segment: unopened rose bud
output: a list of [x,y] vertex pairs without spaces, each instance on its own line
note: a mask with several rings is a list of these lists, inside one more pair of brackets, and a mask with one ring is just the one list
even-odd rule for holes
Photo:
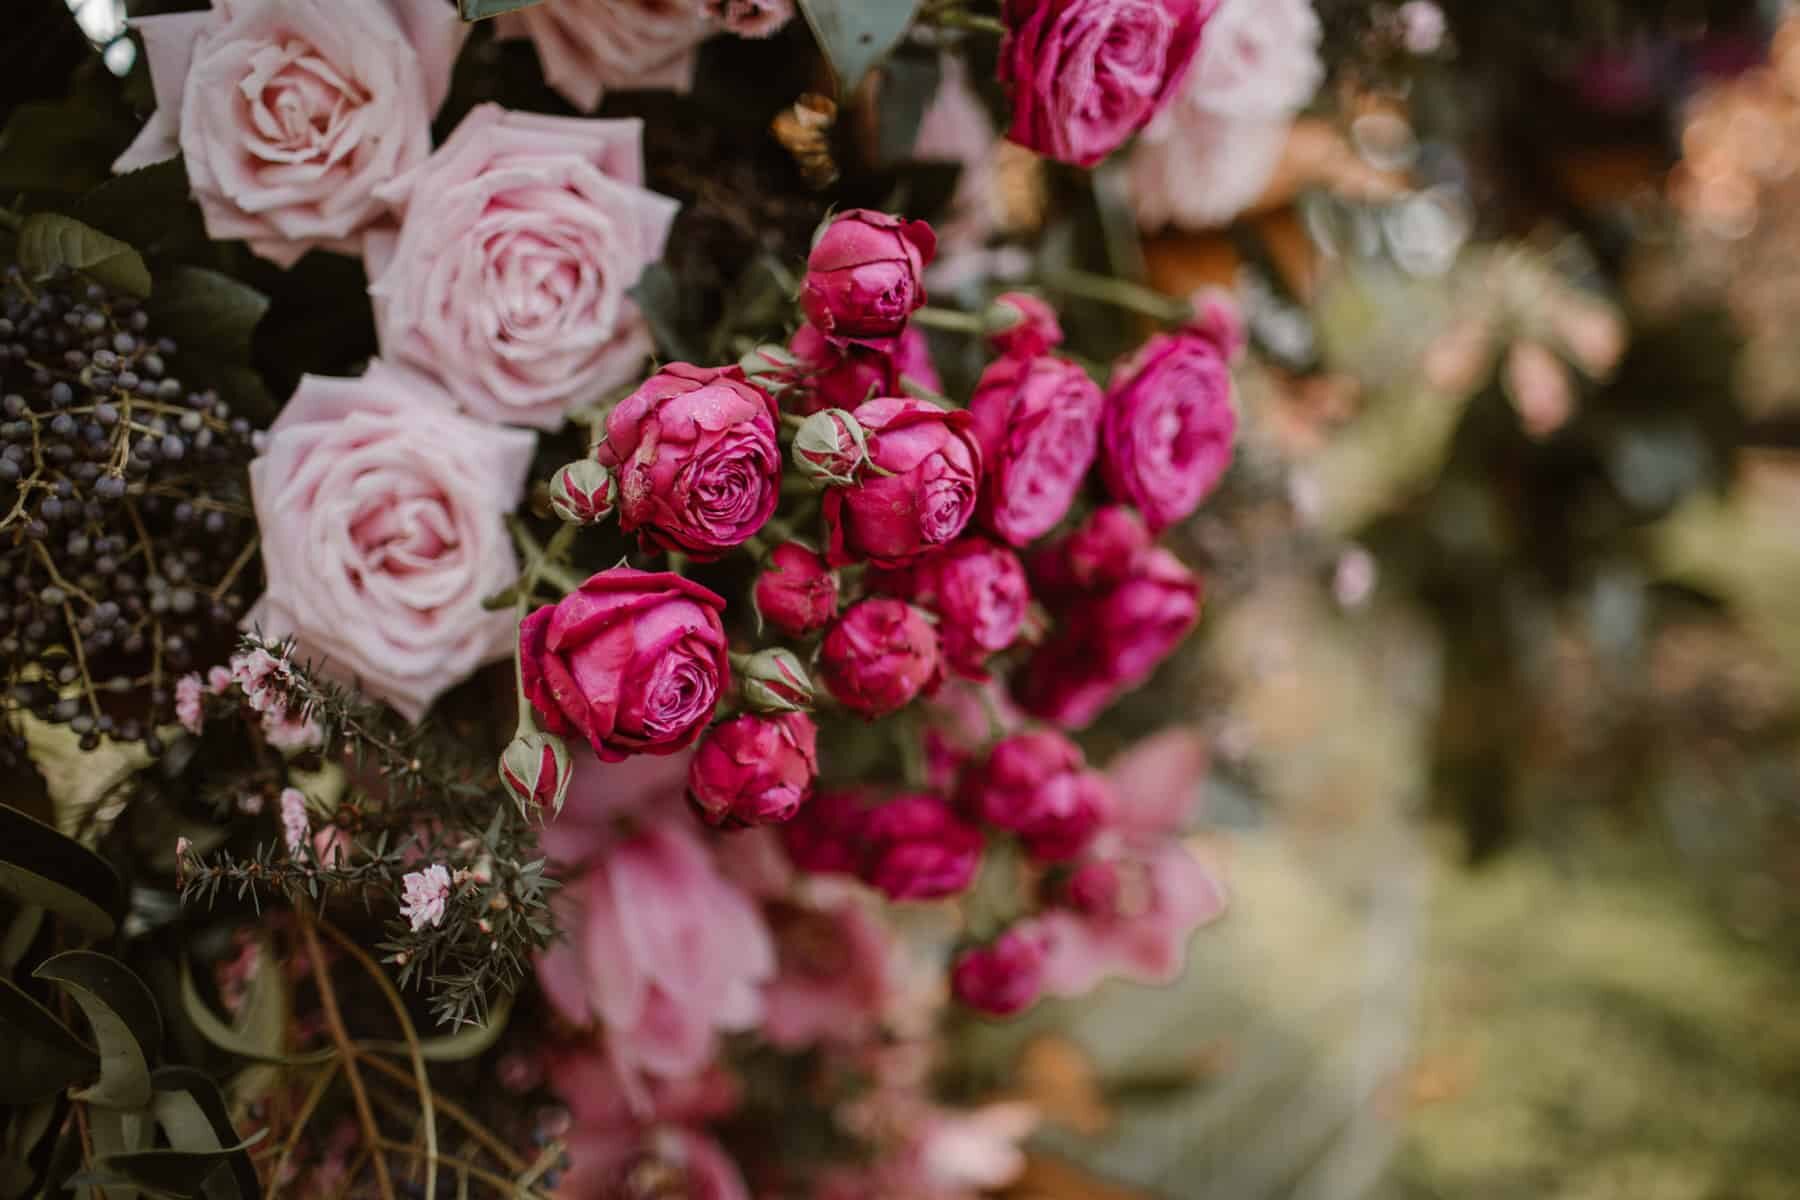
[[1054,309],[1041,298],[1026,293],[1010,292],[997,297],[982,316],[990,342],[1003,356],[1031,358],[1045,354],[1063,342],[1064,336]]
[[989,944],[966,951],[959,955],[952,968],[952,989],[959,1002],[977,1011],[994,1016],[1012,1016],[1031,1006],[1042,992],[1045,955],[1044,939],[1028,926],[1014,925]]
[[792,454],[795,465],[816,487],[853,486],[870,459],[866,433],[853,415],[843,409],[825,409],[806,418],[794,440]]
[[760,382],[770,379],[781,381],[791,378],[796,374],[799,366],[799,359],[785,347],[778,344],[762,344],[745,353],[739,360],[738,366],[750,380]]
[[616,496],[613,476],[603,465],[591,459],[582,459],[559,468],[552,478],[549,487],[552,508],[561,520],[574,525],[592,525],[604,520],[613,510]]
[[768,713],[800,712],[811,709],[814,702],[814,686],[799,660],[791,651],[777,647],[763,650],[751,655],[733,656],[733,667],[738,673],[739,685],[745,704],[753,710]]
[[571,760],[566,746],[559,737],[534,731],[517,736],[502,754],[499,766],[500,779],[527,820],[547,815],[552,818],[559,813],[565,799],[571,772]]

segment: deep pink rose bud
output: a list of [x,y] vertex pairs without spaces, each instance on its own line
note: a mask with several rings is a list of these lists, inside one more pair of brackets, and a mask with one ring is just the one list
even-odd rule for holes
[[978,382],[969,409],[984,468],[978,513],[980,524],[1013,546],[1024,546],[1049,532],[1065,516],[1096,457],[1105,394],[1078,365],[1052,356],[1031,358],[1003,357],[989,365]]
[[1125,885],[1118,869],[1112,862],[1097,859],[1077,865],[1062,882],[1059,898],[1068,907],[1086,916],[1098,918],[1112,917],[1119,913]]
[[941,678],[939,641],[935,630],[922,613],[900,600],[876,596],[853,605],[829,628],[822,645],[819,665],[828,691],[846,708],[871,719],[895,713],[921,694],[936,687]]
[[861,830],[865,807],[863,794],[855,790],[820,791],[801,808],[797,816],[780,829],[781,840],[789,858],[799,870],[820,874],[855,874],[861,851]]
[[1141,129],[1177,95],[1200,46],[1204,28],[1219,0],[1005,0],[1001,16],[1009,32],[1002,43],[999,74],[1013,107],[1009,139],[1067,164],[1094,166]]
[[864,850],[858,874],[867,883],[894,900],[921,900],[941,898],[963,892],[974,880],[981,858],[984,842],[978,830],[961,820],[944,800],[935,796],[920,794],[899,797],[877,808],[864,811],[860,832]]
[[907,568],[871,570],[866,582],[873,589],[905,598],[940,617],[937,631],[946,668],[961,676],[978,681],[987,680],[986,658],[1011,646],[1020,634],[1031,598],[1023,566],[1012,551],[980,537],[965,538]]
[[552,477],[549,486],[551,506],[561,520],[574,525],[593,525],[602,521],[614,510],[615,490],[612,473],[593,459],[582,459],[559,468]]
[[821,630],[836,616],[839,596],[839,579],[820,555],[795,542],[787,542],[776,546],[770,553],[754,587],[753,602],[763,621],[788,637],[807,637]]
[[923,272],[935,254],[936,236],[930,225],[871,210],[853,210],[837,215],[817,234],[799,300],[810,322],[834,341],[882,342],[899,336],[912,312],[925,304]]
[[1063,342],[1064,336],[1056,312],[1048,302],[1030,293],[1010,292],[998,296],[989,307],[986,319],[990,332],[988,340],[998,354],[1009,357],[1034,358],[1048,353]]
[[[780,356],[789,364],[783,376],[782,407],[805,417],[824,408],[853,409],[872,398],[908,394],[911,388],[941,394],[943,384],[930,356],[929,342],[922,330],[909,326],[894,343],[874,347],[833,341],[811,324],[801,324]],[[765,361],[775,361],[768,347],[760,351]]]
[[1154,539],[1137,510],[1123,505],[1108,505],[1094,511],[1079,528],[1055,544],[1036,553],[1029,562],[1031,583],[1039,598],[1053,607],[1066,606],[1085,594],[1111,586],[1125,578],[1141,555],[1153,547]]
[[499,772],[502,783],[528,821],[554,818],[561,811],[571,776],[571,764],[567,747],[560,738],[535,731],[521,734],[510,743],[500,758]]
[[955,540],[966,528],[975,511],[982,461],[967,412],[946,410],[923,400],[890,397],[873,400],[858,407],[853,414],[867,436],[873,470],[865,470],[855,485],[827,489],[822,508],[829,535],[828,560],[835,566],[866,560],[885,566],[903,565]]
[[778,500],[781,468],[776,405],[769,395],[747,381],[740,367],[704,368],[674,362],[658,372],[608,414],[605,438],[595,450],[599,463],[617,472],[621,529],[638,532],[645,548],[681,551],[699,559],[710,559],[750,538],[771,517]]
[[852,414],[841,409],[832,408],[818,411],[807,417],[796,432],[791,451],[794,464],[801,474],[818,488],[855,485],[870,460],[867,437],[860,424]]
[[727,640],[720,617],[726,605],[719,596],[682,576],[617,567],[595,575],[556,604],[533,611],[520,625],[520,675],[525,695],[548,733],[585,736],[603,761],[617,762],[635,754],[672,754],[692,744],[709,723],[717,703],[730,686]]
[[1119,696],[1141,685],[1189,633],[1198,619],[1201,594],[1200,580],[1166,549],[1154,548],[1140,554],[1127,575],[1115,584],[1084,597],[1060,615],[1053,636],[1037,650],[1012,680],[1015,699],[1026,713],[1073,730],[1085,727]]
[[959,1002],[977,1011],[995,1016],[1011,1016],[1028,1009],[1042,992],[1045,948],[1041,935],[1028,928],[1016,924],[987,945],[964,951],[956,958],[952,970],[952,991]]
[[1049,731],[1035,731],[1014,735],[996,744],[983,767],[966,773],[961,790],[963,806],[989,823],[1019,834],[1031,855],[1041,861],[1064,861],[1084,850],[1113,810],[1112,797],[1103,778],[1087,770],[1081,750],[1061,734]]
[[815,695],[813,684],[796,655],[784,648],[775,647],[744,655],[733,655],[731,660],[745,705],[755,711],[769,713],[798,712],[808,710],[813,706]]
[[1138,507],[1155,533],[1192,514],[1217,486],[1231,462],[1238,415],[1233,407],[1228,345],[1221,343],[1222,332],[1193,328],[1156,336],[1116,368],[1108,391],[1101,435],[1102,476],[1114,498]]
[[792,819],[810,795],[817,772],[816,727],[808,715],[796,712],[776,716],[744,715],[717,725],[703,739],[689,769],[688,786],[690,797],[710,825],[736,827],[783,823]]

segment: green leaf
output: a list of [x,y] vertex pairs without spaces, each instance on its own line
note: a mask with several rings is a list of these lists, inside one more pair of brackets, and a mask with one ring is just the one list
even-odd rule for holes
[[4,1145],[0,1147],[0,1198],[15,1200],[30,1195],[41,1195],[43,1164],[34,1166],[32,1161],[48,1134],[60,1125],[66,1102],[62,1097],[53,1097],[14,1110],[5,1131]]
[[681,291],[673,273],[664,263],[658,262],[645,269],[638,282],[628,293],[637,304],[650,326],[659,350],[670,359],[678,361],[700,361],[691,350],[682,326]]
[[[311,1065],[328,1061],[336,1055],[335,1048],[297,1055],[284,1055],[278,1052],[280,1028],[275,1029],[277,1036],[271,1041],[266,1026],[235,1028],[221,1019],[199,993],[190,965],[184,962],[181,970],[180,993],[183,1011],[196,1030],[206,1041],[227,1052],[252,1061],[287,1066]],[[252,979],[249,995],[246,999],[246,1011],[260,1010],[264,1004],[255,997],[258,987],[280,987],[279,980],[261,983],[264,975],[273,973],[278,967],[272,960],[265,960],[263,966]]]
[[25,1104],[50,1097],[79,1082],[95,1077],[99,1070],[99,1056],[40,1003],[8,980],[0,977],[0,1093],[0,1104],[12,1105]]
[[42,278],[63,267],[82,272],[104,286],[139,297],[149,296],[152,281],[142,257],[130,245],[69,217],[51,213],[37,213],[27,217],[19,229],[17,254],[22,268]]
[[155,1094],[151,1107],[173,1150],[208,1153],[227,1152],[228,1173],[213,1175],[208,1191],[222,1200],[251,1200],[261,1194],[256,1170],[248,1154],[230,1149],[239,1139],[218,1086],[211,1078],[194,1068],[164,1066],[152,1075]]
[[92,1169],[78,1174],[69,1181],[72,1185],[107,1188],[108,1200],[112,1197],[112,1188],[122,1184],[131,1185],[160,1195],[187,1198],[205,1198],[211,1195],[208,1185],[234,1156],[242,1155],[270,1132],[265,1128],[253,1136],[230,1146],[214,1151],[150,1150],[110,1155],[97,1159]]
[[[92,1143],[92,1153],[85,1157],[90,1161],[147,1150],[154,1144],[155,1122],[146,1109],[124,1109],[95,1105],[88,1109],[88,1121]],[[135,1200],[140,1190],[122,1176],[106,1179],[104,1198],[99,1188],[90,1186],[85,1189],[85,1200]],[[79,1175],[67,1186],[78,1186],[82,1180]]]
[[124,147],[116,119],[100,104],[77,95],[63,101],[40,101],[19,105],[0,133],[0,190],[10,195],[21,192],[77,194],[108,179],[108,164]]
[[800,7],[836,74],[841,94],[846,96],[853,92],[864,76],[892,50],[910,26],[916,6],[916,0],[799,0]]
[[63,917],[93,939],[109,937],[116,926],[111,914],[120,908],[120,886],[117,876],[106,862],[70,838],[10,806],[0,805],[0,889],[27,903],[39,904]]
[[249,361],[251,337],[270,304],[269,298],[261,292],[225,274],[198,267],[178,266],[159,281],[155,294],[145,307],[157,331],[186,345],[204,347],[208,354],[225,361],[241,363]]
[[542,0],[458,0],[459,13],[464,22],[473,22],[531,6]]
[[168,253],[182,247],[204,247],[208,241],[200,208],[193,201],[184,161],[177,156],[110,178],[82,196],[68,213],[89,226],[151,254]]
[[82,1009],[89,1022],[100,1051],[100,1080],[74,1097],[98,1105],[130,1109],[142,1108],[151,1100],[150,1064],[161,1042],[161,1024],[153,996],[143,982],[122,963],[105,955],[86,951],[68,951],[41,964],[33,974],[64,986]]
[[486,1023],[481,1025],[472,1025],[449,1035],[420,1039],[420,1053],[422,1058],[435,1062],[458,1062],[478,1057],[495,1043],[506,1028],[514,1002],[513,993],[502,993],[490,1006]]

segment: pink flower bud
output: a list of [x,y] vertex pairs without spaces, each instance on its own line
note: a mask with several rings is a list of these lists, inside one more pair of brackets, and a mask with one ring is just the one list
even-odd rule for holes
[[935,254],[936,236],[929,224],[870,210],[852,210],[839,215],[821,229],[814,243],[800,300],[810,322],[834,341],[881,341],[899,336],[909,316],[926,302],[922,273]]
[[1064,337],[1056,312],[1044,299],[1028,293],[1011,292],[1000,295],[989,307],[987,317],[990,343],[999,354],[1009,357],[1032,358],[1047,354],[1051,349],[1062,344]]
[[500,757],[499,773],[503,785],[528,820],[554,817],[561,811],[571,775],[571,762],[567,747],[560,738],[540,732],[531,732],[515,737]]
[[834,408],[821,410],[806,418],[795,436],[791,453],[796,468],[818,488],[854,485],[870,459],[867,438],[862,427],[850,412]]
[[561,520],[574,525],[593,525],[602,521],[613,512],[616,497],[613,476],[607,469],[592,459],[582,459],[559,468],[550,480],[549,491],[552,508]]
[[1059,733],[1036,730],[1007,738],[996,744],[984,766],[966,774],[961,791],[964,806],[991,824],[1018,833],[1030,854],[1040,861],[1061,861],[1074,857],[1090,843],[1114,808],[1111,793],[1103,777],[1088,771],[1080,748]]
[[842,705],[866,717],[877,718],[898,711],[922,693],[936,687],[941,678],[939,644],[935,630],[919,611],[899,600],[878,596],[853,605],[833,624],[825,636],[819,665],[827,688]]
[[940,898],[963,892],[973,881],[981,860],[983,840],[978,830],[962,821],[940,797],[921,794],[900,797],[864,813],[860,822],[860,842],[864,849],[857,874],[867,883],[894,900],[919,900]]
[[839,591],[838,577],[818,554],[795,542],[785,542],[774,548],[755,584],[753,602],[762,619],[779,632],[790,637],[806,637],[822,629],[836,615]]
[[1101,859],[1079,864],[1064,880],[1059,898],[1070,908],[1086,916],[1101,918],[1113,916],[1119,912],[1124,885],[1117,867],[1112,863]]
[[871,570],[867,584],[875,590],[901,596],[939,616],[938,631],[946,667],[958,675],[981,682],[987,680],[986,658],[1011,646],[1023,627],[1030,596],[1023,567],[1012,552],[980,537],[965,538],[909,567],[890,571]]
[[812,707],[815,695],[813,684],[799,660],[791,651],[776,646],[748,655],[733,655],[732,666],[737,673],[742,697],[746,705],[754,711],[769,713],[787,713],[804,711]]
[[952,987],[957,1000],[970,1008],[995,1016],[1012,1016],[1031,1006],[1042,992],[1045,955],[1044,941],[1034,930],[1016,924],[987,945],[965,951],[957,957],[952,970]]
[[808,715],[796,712],[777,716],[745,715],[716,725],[703,740],[691,764],[688,779],[689,794],[708,824],[735,827],[782,823],[792,819],[810,795],[817,772],[816,727]]

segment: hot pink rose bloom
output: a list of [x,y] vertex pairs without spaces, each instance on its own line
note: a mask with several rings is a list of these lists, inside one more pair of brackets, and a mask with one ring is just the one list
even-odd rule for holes
[[1043,862],[1065,861],[1076,856],[1090,844],[1114,808],[1112,793],[1104,778],[1088,771],[1081,750],[1061,734],[1049,731],[1032,731],[1011,736],[996,744],[984,765],[965,774],[960,791],[964,807],[992,824],[1018,833],[1032,857]]
[[832,696],[851,711],[871,719],[897,712],[921,694],[934,688],[941,678],[941,659],[937,634],[921,613],[901,600],[876,596],[853,605],[831,627],[823,640],[819,662],[821,675]]
[[1218,0],[1005,0],[1002,17],[1009,30],[1001,49],[1000,76],[1014,107],[1009,139],[1067,164],[1094,166],[1143,127],[1176,96],[1201,45],[1203,32]]
[[791,637],[806,637],[825,627],[837,613],[840,581],[822,557],[798,543],[784,542],[773,549],[754,586],[753,601],[762,619],[781,633]]
[[764,990],[764,1016],[760,1031],[772,1044],[785,1049],[799,1049],[821,1042],[858,1043],[872,1035],[894,984],[891,965],[892,939],[885,925],[862,904],[848,899],[831,908],[806,908],[787,903],[769,906],[766,913],[775,938],[779,972]]
[[855,485],[827,489],[822,507],[829,534],[828,560],[838,566],[865,559],[886,566],[900,566],[958,538],[974,515],[982,463],[981,451],[969,428],[971,419],[967,412],[946,410],[917,399],[875,398],[852,412],[867,435],[871,462],[885,474],[867,471]]
[[1137,506],[1155,533],[1191,515],[1217,486],[1231,462],[1237,419],[1232,397],[1229,332],[1223,329],[1193,327],[1175,333],[1157,335],[1116,368],[1107,395],[1101,435],[1103,477],[1114,498]]
[[929,224],[873,210],[852,210],[835,216],[814,242],[799,300],[811,324],[832,340],[884,343],[900,335],[912,313],[926,302],[922,273],[935,253],[936,237]]
[[991,363],[980,378],[969,406],[985,469],[978,514],[982,525],[1013,546],[1023,546],[1051,531],[1066,514],[1097,454],[1101,414],[1106,400],[1099,386],[1076,364],[1054,357],[1021,358],[1008,356]]
[[495,18],[496,33],[503,38],[528,38],[534,43],[546,83],[578,109],[589,113],[598,107],[606,89],[662,89],[686,92],[692,85],[695,47],[719,29],[703,0],[551,0]]
[[810,795],[817,772],[817,728],[806,713],[796,712],[769,716],[749,714],[716,725],[700,744],[689,775],[689,795],[709,824],[737,827],[779,823],[790,820]]
[[996,1016],[1013,1016],[1031,1006],[1042,992],[1045,956],[1044,938],[1026,922],[1006,930],[991,943],[965,951],[956,958],[951,971],[952,991],[961,1003],[980,1012]]
[[834,343],[810,323],[802,324],[791,338],[787,349],[796,361],[783,402],[788,409],[804,417],[829,408],[852,410],[872,398],[905,394],[903,379],[913,386],[934,393],[941,392],[943,384],[930,356],[929,342],[922,330],[908,326],[892,347],[871,347],[853,343]]
[[1014,680],[1014,697],[1026,712],[1066,728],[1079,729],[1089,724],[1119,696],[1141,685],[1189,633],[1199,617],[1200,581],[1168,551],[1156,547],[1142,554],[1123,580],[1082,600],[1060,616],[1052,638],[1037,650]]
[[267,638],[295,637],[302,658],[310,658],[416,721],[437,696],[483,664],[505,655],[511,639],[509,614],[484,611],[481,599],[516,579],[519,567],[503,519],[521,500],[535,444],[532,433],[494,428],[458,415],[450,398],[432,380],[379,359],[358,379],[306,376],[269,431],[265,449],[249,468],[268,588],[245,622]]
[[573,881],[553,899],[567,937],[539,956],[536,972],[548,1002],[561,1017],[579,1025],[599,1024],[605,1032],[609,1055],[627,1092],[642,1091],[644,1075],[676,1080],[700,1074],[717,1054],[717,1033],[753,1028],[762,1014],[761,986],[775,973],[774,946],[753,902],[719,875],[701,841],[686,823],[662,820],[614,843],[583,877]]
[[1094,511],[1078,529],[1032,556],[1029,563],[1030,583],[1040,599],[1053,607],[1066,607],[1084,595],[1116,584],[1128,575],[1134,563],[1154,545],[1154,539],[1139,513],[1126,505],[1108,505]]
[[781,458],[776,432],[778,413],[772,398],[747,381],[739,367],[704,368],[678,362],[665,367],[608,413],[605,439],[595,450],[599,462],[618,473],[620,525],[626,533],[640,528],[644,547],[682,551],[706,560],[748,540],[772,516],[779,497]]
[[386,216],[377,188],[424,160],[430,150],[430,120],[444,97],[465,29],[451,8],[436,0],[220,0],[209,10],[139,18],[131,23],[143,37],[157,109],[130,148],[113,164],[116,172],[133,170],[180,153],[212,239],[244,239],[256,253],[286,267],[314,246],[358,254],[366,231]]
[[369,237],[366,264],[382,353],[440,377],[467,411],[492,421],[556,428],[568,409],[628,380],[654,348],[647,324],[627,292],[661,255],[679,204],[642,187],[641,122],[576,119],[514,112],[487,103],[476,107],[424,164],[378,190],[401,214],[400,232]]
[[866,799],[861,791],[852,789],[820,790],[800,811],[796,818],[779,828],[782,845],[793,865],[803,871],[819,874],[852,874],[855,870],[859,852],[858,841]]
[[558,603],[538,609],[519,624],[521,674],[525,694],[547,731],[560,735],[581,734],[603,761],[616,762],[632,754],[670,755],[692,744],[707,727],[720,696],[730,688],[727,641],[720,617],[725,602],[709,590],[678,575],[616,567],[595,575]]
[[1021,633],[1030,599],[1024,568],[1014,553],[983,538],[964,538],[904,569],[870,571],[868,582],[874,589],[903,597],[940,617],[938,633],[945,665],[960,676],[978,681],[986,680],[985,659],[1011,646]]
[[861,879],[893,900],[936,899],[960,893],[972,883],[981,861],[983,842],[980,832],[960,819],[945,801],[935,796],[921,794],[898,797],[876,808],[863,811],[859,827],[862,855],[857,871]]
[[997,296],[994,307],[1003,307],[1017,314],[1017,323],[989,336],[989,342],[1000,355],[1030,359],[1047,354],[1064,341],[1064,335],[1055,309],[1040,297],[1024,292],[1010,292]]

